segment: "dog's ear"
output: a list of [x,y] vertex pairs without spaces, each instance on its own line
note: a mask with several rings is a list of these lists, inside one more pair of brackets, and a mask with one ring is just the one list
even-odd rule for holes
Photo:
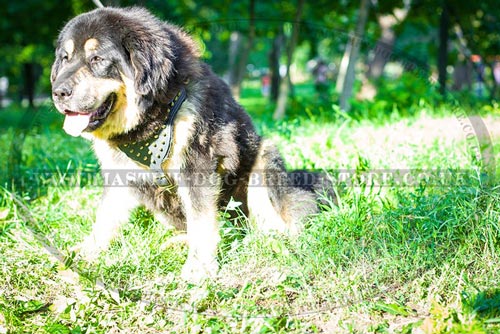
[[[132,68],[135,90],[140,96],[138,104],[146,108],[155,102],[168,103],[169,89],[178,89],[180,85],[184,85],[188,82],[201,74],[201,67],[199,61],[199,50],[193,39],[180,28],[166,22],[161,22],[145,10],[134,8],[127,11],[127,30],[123,32],[122,43]],[[143,17],[139,22],[137,17]]]
[[123,43],[125,50],[129,57],[133,70],[135,90],[138,94],[151,99],[160,99],[168,90],[169,79],[172,75],[173,71],[173,65],[172,60],[173,56],[170,51],[168,40],[160,40],[153,41],[150,35],[135,33],[130,33],[124,38]]

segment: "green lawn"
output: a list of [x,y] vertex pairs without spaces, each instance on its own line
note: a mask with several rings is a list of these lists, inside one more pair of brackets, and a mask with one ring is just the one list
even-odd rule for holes
[[[185,284],[178,277],[188,249],[182,244],[168,242],[174,235],[143,210],[137,209],[108,252],[102,253],[96,265],[73,261],[69,250],[89,232],[101,193],[96,161],[87,141],[67,136],[62,130],[62,119],[47,105],[27,118],[29,131],[22,149],[22,162],[16,182],[9,182],[0,191],[0,334],[7,333],[500,333],[500,196],[494,180],[485,178],[481,161],[471,150],[462,124],[447,105],[435,107],[423,103],[413,108],[419,111],[407,117],[374,117],[362,120],[339,112],[337,108],[316,100],[310,87],[298,86],[288,119],[280,122],[271,121],[272,106],[259,96],[258,88],[248,85],[241,101],[251,113],[260,132],[279,146],[290,168],[327,169],[338,179],[339,204],[326,203],[319,215],[311,218],[302,234],[294,239],[242,230],[234,226],[221,215],[220,273],[218,278],[201,286]],[[15,126],[23,110],[0,111],[0,168],[7,172],[13,139],[19,136]],[[428,178],[389,179],[375,184],[364,182],[367,171],[395,170],[419,172],[438,171],[445,174],[430,173]],[[500,116],[498,105],[480,109],[485,124],[490,129],[494,152],[499,152]],[[341,180],[340,171],[354,171],[354,180]]]

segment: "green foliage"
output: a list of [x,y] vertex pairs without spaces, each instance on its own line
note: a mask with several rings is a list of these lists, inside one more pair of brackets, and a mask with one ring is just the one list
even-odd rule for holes
[[435,88],[423,83],[419,80],[407,79],[409,76],[404,76],[399,80],[382,79],[379,85],[379,91],[374,101],[352,101],[352,117],[359,119],[367,119],[383,121],[389,119],[395,120],[403,117],[414,116],[422,112],[422,110],[427,109],[434,113],[439,109],[428,108],[429,104],[438,104],[441,99],[437,93]]
[[[277,123],[270,118],[273,108],[261,95],[257,83],[245,83],[242,102],[252,112],[260,132],[279,146],[290,168],[332,169],[339,197],[336,203],[325,197],[321,213],[308,221],[302,234],[296,238],[260,233],[243,217],[234,202],[220,217],[221,237],[219,259],[221,270],[218,278],[199,286],[184,283],[177,278],[188,251],[184,244],[172,242],[177,234],[157,222],[143,208],[136,210],[110,247],[93,265],[80,261],[69,251],[89,232],[101,192],[96,163],[87,141],[66,136],[61,129],[62,120],[50,107],[42,108],[35,115],[25,143],[20,177],[30,181],[23,189],[0,190],[0,329],[12,332],[70,333],[104,333],[116,331],[164,332],[277,333],[362,332],[493,333],[499,329],[498,301],[500,246],[500,198],[497,189],[483,186],[465,145],[465,138],[433,129],[455,121],[451,109],[414,105],[407,107],[415,112],[409,117],[387,115],[381,119],[367,120],[340,113],[335,107],[314,98],[314,88],[310,85],[297,86],[295,99],[287,119]],[[462,168],[470,172],[456,184],[437,184],[423,180],[409,184],[389,180],[381,185],[370,183],[365,174],[378,168],[389,169],[404,164],[411,168],[435,168],[444,171]],[[1,113],[0,159],[5,162],[21,108]],[[53,246],[65,261],[59,262],[40,242]],[[342,169],[355,171],[351,178],[340,178]],[[428,140],[411,134],[423,127]],[[482,112],[496,114],[499,106],[492,105]],[[52,171],[41,176],[39,168]]]
[[72,14],[70,1],[65,1],[61,3],[53,1],[38,1],[30,0],[18,2],[7,1],[3,0],[0,6],[6,10],[5,17],[2,21],[2,34],[0,34],[0,56],[3,60],[0,64],[0,76],[8,76],[10,82],[9,91],[12,96],[17,96],[22,86],[22,64],[27,63],[34,63],[39,65],[37,77],[42,78],[40,92],[48,92],[49,84],[48,79],[53,56],[53,43],[63,22],[67,21]]
[[[8,75],[10,82],[9,96],[17,98],[23,87],[23,63],[32,62],[37,64],[37,94],[46,94],[50,89],[48,78],[53,57],[54,40],[62,26],[71,17],[94,8],[92,1],[74,0],[61,3],[53,1],[30,1],[14,2],[4,0],[1,6],[6,9],[6,19],[1,22],[2,29],[0,53],[0,76]],[[142,1],[141,3],[156,15],[184,27],[196,37],[204,51],[204,58],[213,66],[217,73],[223,74],[228,71],[229,36],[232,31],[239,31],[246,36],[249,31],[249,2],[177,1],[162,2],[156,1]],[[307,60],[320,57],[338,65],[357,18],[358,2],[342,2],[321,1],[311,5],[306,5],[300,31],[297,52],[294,57],[294,66],[304,73]],[[435,65],[435,50],[433,41],[436,35],[437,20],[434,12],[435,5],[430,1],[417,1],[411,5],[410,14],[406,20],[395,26],[397,36],[394,56],[397,62],[416,61],[421,69],[430,72]],[[499,12],[494,1],[464,4],[453,1],[448,1],[453,18],[461,27],[473,53],[482,54],[489,63],[498,52],[497,33]],[[295,12],[295,3],[274,2],[270,3],[257,2],[255,8],[256,38],[248,61],[258,69],[269,67],[269,50],[273,39],[280,30],[288,31]],[[367,52],[372,49],[381,32],[376,20],[377,15],[392,13],[394,8],[403,6],[400,1],[387,1],[374,5],[364,36],[363,49]],[[404,89],[392,86],[389,80],[380,82],[382,100],[402,102],[406,105],[412,105],[415,94],[405,93]],[[123,0],[118,2],[103,0],[104,4],[126,6],[137,5],[137,1]],[[412,87],[412,80],[405,77],[400,85]],[[377,105],[374,109],[393,110],[390,105]],[[449,62],[453,65],[457,56],[457,52],[451,52]],[[393,87],[400,94],[391,93]],[[365,63],[371,58],[364,55]],[[492,84],[488,75],[488,85]],[[435,93],[428,90],[423,90],[427,93]]]
[[[107,333],[111,332],[234,333],[353,333],[357,332],[494,333],[499,331],[500,196],[497,187],[483,185],[477,162],[471,158],[464,132],[451,135],[456,120],[452,106],[441,98],[425,79],[434,67],[435,5],[427,0],[415,4],[407,21],[397,27],[396,62],[403,62],[408,54],[425,65],[417,69],[425,74],[404,73],[397,79],[386,77],[377,82],[378,94],[373,102],[353,101],[353,113],[343,114],[335,104],[337,97],[330,84],[327,100],[318,95],[310,81],[297,85],[284,121],[272,121],[273,104],[261,97],[259,81],[245,82],[241,103],[253,114],[259,132],[278,144],[289,168],[329,170],[336,183],[337,202],[324,197],[321,213],[307,221],[301,235],[295,238],[259,233],[242,215],[236,202],[220,215],[221,237],[219,259],[221,270],[218,279],[196,286],[180,281],[178,277],[188,251],[184,244],[173,242],[177,234],[157,222],[143,207],[136,210],[110,247],[93,265],[78,260],[70,249],[89,233],[101,192],[98,165],[87,141],[66,136],[61,129],[62,119],[48,104],[33,112],[13,105],[0,113],[0,170],[5,172],[20,123],[30,120],[15,183],[2,172],[0,186],[0,333]],[[74,0],[65,3],[28,1],[3,3],[8,19],[2,21],[0,75],[9,75],[12,94],[16,94],[21,84],[22,62],[40,63],[42,81],[40,91],[47,91],[53,43],[58,30],[71,16],[93,8],[91,1]],[[195,34],[206,51],[204,57],[221,73],[227,70],[226,51],[231,30],[248,31],[248,2],[149,1],[144,4],[160,17],[182,25]],[[338,63],[355,20],[359,3],[322,1],[306,6],[295,64],[304,71],[307,59],[320,56]],[[495,54],[497,4],[491,1],[466,4],[450,2],[474,50]],[[294,3],[258,2],[255,50],[248,59],[259,68],[266,67],[271,38],[294,16]],[[371,170],[396,168],[432,170],[431,177],[440,171],[466,170],[465,178],[451,173],[451,179],[434,183],[421,179],[409,184],[396,178],[381,184],[369,182],[367,175]],[[496,123],[500,106],[478,102],[467,95],[458,97],[463,112],[476,111]],[[379,34],[373,15],[393,11],[400,2],[380,2],[367,26],[367,41],[375,41]],[[342,170],[354,171],[347,179],[342,177]],[[137,3],[121,1],[122,6]]]
[[468,311],[472,313],[476,313],[479,317],[488,319],[488,323],[500,323],[500,291],[497,289],[486,291],[478,291],[476,295],[471,295],[465,292],[463,294],[462,300],[464,307]]

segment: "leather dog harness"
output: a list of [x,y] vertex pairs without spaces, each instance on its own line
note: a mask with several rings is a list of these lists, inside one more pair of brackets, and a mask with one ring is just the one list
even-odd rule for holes
[[161,171],[161,164],[169,155],[171,149],[174,127],[174,122],[176,115],[186,98],[186,92],[183,87],[175,97],[168,105],[168,115],[164,124],[155,128],[156,131],[153,136],[146,140],[123,144],[118,145],[119,149],[123,152],[130,158],[140,164],[146,166],[155,171]]

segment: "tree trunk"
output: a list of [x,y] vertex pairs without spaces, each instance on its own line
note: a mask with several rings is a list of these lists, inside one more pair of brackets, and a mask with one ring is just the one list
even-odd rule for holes
[[270,95],[271,101],[276,102],[278,97],[281,78],[279,71],[280,67],[279,59],[283,48],[284,41],[284,37],[283,33],[280,29],[276,34],[272,42],[272,47],[269,56],[269,63],[271,78],[271,82]]
[[[466,62],[467,70],[471,72],[476,72],[476,75],[481,76],[485,74],[480,72],[483,70],[480,66],[474,66],[471,60],[472,53],[468,47],[466,38],[464,36],[462,29],[458,23],[456,23],[453,28],[458,41],[457,45],[460,52],[463,56]],[[490,92],[490,96],[494,96],[497,84],[494,80],[491,87],[486,80],[483,80],[482,85]],[[467,87],[470,91],[472,83],[472,78],[468,77]],[[453,89],[457,88],[455,77],[457,77],[460,75],[454,75],[454,79],[455,83]],[[455,68],[454,74],[458,68]],[[494,64],[490,63],[490,67]]]
[[249,54],[252,49],[255,37],[255,0],[250,0],[249,5],[249,31],[245,44],[245,39],[240,32],[233,32],[231,36],[229,64],[230,65],[229,76],[229,83],[233,96],[239,100],[241,93],[241,85],[245,75]]
[[378,79],[383,73],[385,66],[387,63],[394,47],[395,37],[394,31],[392,29],[388,29],[385,31],[383,31],[383,37],[381,37],[377,43],[376,50],[379,50],[375,53],[374,57],[368,66],[369,66],[368,73],[368,78],[373,79]]
[[372,60],[368,66],[368,71],[367,76],[371,79],[378,79],[383,73],[386,64],[390,58],[391,54],[392,54],[395,41],[395,35],[393,27],[396,22],[392,15],[383,15],[378,17],[378,21],[381,32],[381,36],[377,42]]
[[441,16],[440,14],[439,33],[439,39],[438,62],[438,74],[439,90],[443,97],[446,93],[446,83],[447,73],[446,69],[447,65],[448,47],[449,31],[449,15],[447,3],[443,1]]
[[369,65],[367,76],[371,79],[378,79],[383,73],[384,69],[392,54],[396,36],[393,28],[397,24],[405,20],[410,10],[410,5],[409,3],[403,8],[395,8],[391,14],[383,15],[379,15],[377,18],[381,34],[374,51],[374,55]]
[[368,70],[366,74],[366,77],[362,78],[362,85],[360,90],[356,96],[356,98],[366,100],[373,100],[377,94],[377,86],[372,83],[371,80],[377,80],[382,76],[386,65],[391,58],[396,38],[396,36],[393,28],[397,24],[402,22],[407,17],[410,7],[410,3],[406,2],[404,8],[396,8],[389,14],[381,15],[377,15],[377,19],[381,35],[375,47],[372,51],[372,57],[368,65]]
[[234,97],[237,98],[239,97],[239,90],[238,79],[240,76],[239,72],[240,70],[239,64],[240,64],[241,51],[243,42],[243,35],[237,31],[233,31],[230,36],[229,55],[229,65],[228,82]]
[[342,84],[342,89],[340,99],[340,106],[341,110],[348,112],[350,108],[349,100],[352,94],[355,74],[355,68],[359,52],[361,42],[363,38],[368,14],[369,12],[369,0],[361,0],[359,15],[357,22],[355,34],[351,39],[347,49],[349,49],[349,54],[347,67],[345,71],[345,77]]
[[248,38],[246,46],[244,51],[242,57],[240,57],[240,63],[239,65],[240,69],[239,73],[240,75],[238,79],[238,84],[240,88],[239,90],[241,91],[241,85],[244,78],[244,74],[246,73],[246,68],[248,61],[250,53],[253,47],[255,36],[255,0],[250,0],[249,5],[249,27]]
[[344,85],[347,69],[352,48],[352,46],[351,41],[348,41],[345,48],[343,56],[341,60],[337,77],[336,86],[335,88],[338,93],[341,93]]
[[497,98],[499,86],[497,80],[497,79],[495,76],[495,67],[500,65],[498,65],[496,61],[492,63],[490,62],[489,64],[492,81],[492,86],[490,90],[490,99],[493,100]]
[[284,117],[289,93],[291,86],[290,68],[296,44],[298,39],[299,27],[299,22],[301,18],[303,13],[303,9],[305,0],[298,0],[297,8],[294,21],[293,23],[292,34],[288,47],[287,52],[287,62],[286,73],[285,78],[281,81],[279,94],[276,108],[273,115],[274,120],[281,119]]
[[23,67],[24,71],[23,70],[24,78],[24,94],[27,98],[29,103],[29,108],[34,108],[35,86],[35,80],[36,82],[35,73],[35,64],[31,62],[29,63],[24,63]]

